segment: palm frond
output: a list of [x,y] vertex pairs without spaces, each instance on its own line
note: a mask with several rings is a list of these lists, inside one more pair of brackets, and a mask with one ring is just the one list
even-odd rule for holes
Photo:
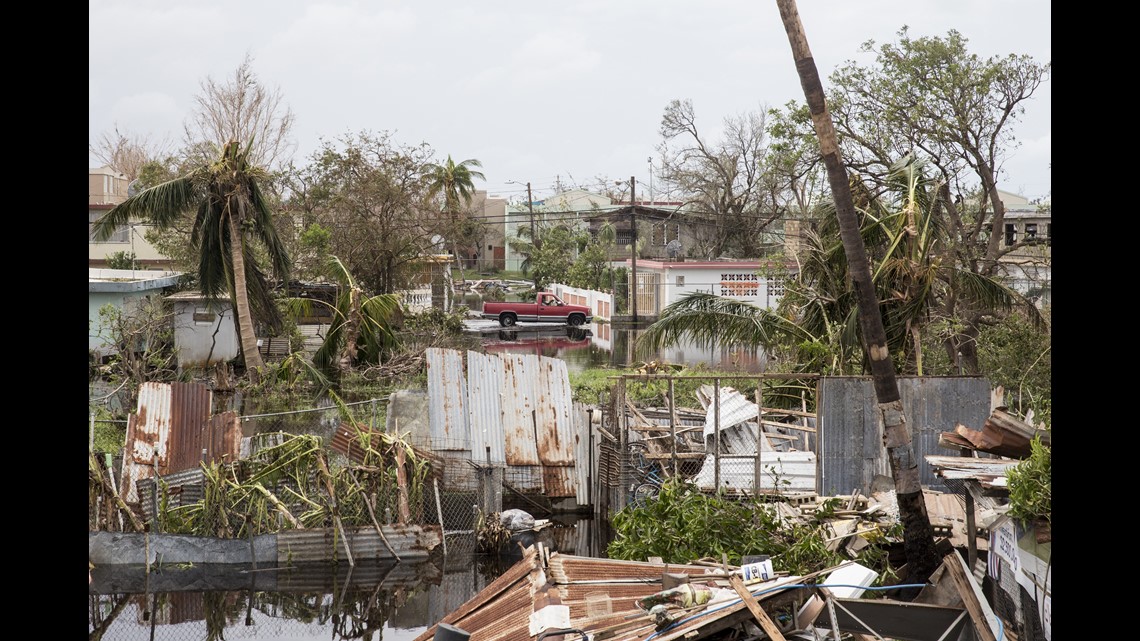
[[132,221],[145,221],[158,227],[167,227],[180,217],[193,211],[201,194],[192,175],[187,175],[156,185],[128,198],[111,209],[94,223],[92,231],[97,240],[104,241],[108,239],[121,227]]
[[695,292],[686,295],[663,309],[658,321],[651,325],[638,339],[638,345],[655,350],[665,346],[675,345],[686,339],[696,345],[708,345],[713,344],[770,347],[780,335],[798,336],[805,339],[811,338],[801,328],[778,315],[748,302],[701,292]]

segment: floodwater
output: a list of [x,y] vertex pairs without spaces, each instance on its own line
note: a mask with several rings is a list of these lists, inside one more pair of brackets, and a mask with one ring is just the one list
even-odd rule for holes
[[[188,641],[257,640],[334,641],[353,639],[410,641],[466,602],[520,558],[517,550],[500,555],[476,553],[471,535],[448,535],[446,554],[439,547],[430,559],[349,565],[277,568],[221,567],[161,567],[95,568],[89,588],[89,639],[109,641]],[[604,548],[612,538],[608,524],[588,519],[552,517],[553,526],[539,531],[538,541],[552,550],[582,556],[605,557]]]
[[[570,371],[601,367],[623,368],[653,362],[690,367],[702,366],[711,369],[756,374],[765,372],[767,359],[762,349],[727,345],[702,346],[688,342],[655,351],[637,345],[637,340],[645,331],[645,327],[631,328],[616,328],[608,323],[590,323],[577,328],[555,323],[522,323],[510,328],[501,328],[496,321],[479,319],[466,321],[467,332],[480,332],[486,352],[534,354],[565,360]],[[463,302],[472,310],[482,310],[482,299],[469,293]]]

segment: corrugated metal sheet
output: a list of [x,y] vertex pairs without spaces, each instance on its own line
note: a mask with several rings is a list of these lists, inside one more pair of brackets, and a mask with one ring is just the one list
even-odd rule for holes
[[[574,465],[574,424],[571,417],[572,397],[566,362],[561,359],[539,356],[536,369],[537,379],[536,393],[537,397],[537,426],[536,435],[539,458],[544,465],[569,466]],[[572,487],[568,493],[551,494],[553,496],[573,496],[574,492]]]
[[202,460],[202,449],[207,450],[207,460],[235,457],[240,447],[240,427],[233,412],[211,423],[212,394],[207,386],[197,383],[169,383],[145,382],[140,387],[136,412],[129,417],[121,487],[128,502],[138,501],[137,483],[142,479],[153,477],[155,469],[162,475],[196,468]]
[[554,466],[548,465],[540,468],[542,472],[542,485],[544,494],[551,498],[558,498],[576,496],[575,478],[574,467],[564,466]]
[[462,354],[458,351],[438,348],[428,348],[426,352],[428,391],[430,400],[429,417],[430,432],[432,440],[432,449],[439,450],[470,449],[468,417],[466,406],[467,393]]
[[538,454],[536,439],[536,421],[535,417],[536,395],[535,388],[538,359],[537,355],[520,354],[503,354],[504,376],[502,386],[502,423],[504,438],[505,462],[511,466],[532,466],[541,464]]
[[468,406],[471,441],[472,460],[483,465],[492,464],[505,464],[506,460],[502,415],[502,406],[503,398],[501,389],[505,374],[503,360],[499,355],[487,355],[468,350]]
[[[278,563],[285,565],[295,563],[318,562],[348,562],[339,531],[335,528],[285,530],[277,534]],[[442,542],[439,526],[391,524],[382,526],[384,537],[401,558],[421,558],[429,556],[432,550]],[[394,558],[373,526],[345,527],[345,532],[354,562],[365,560],[381,560]]]
[[[758,416],[758,409],[755,403],[749,400],[743,395],[732,387],[721,387],[719,391],[720,396],[719,411],[719,424],[722,431],[726,428],[754,419]],[[706,405],[706,417],[703,433],[708,444],[711,438],[715,433],[717,405],[712,402],[715,393],[714,386],[705,385],[700,388],[703,394],[702,405]],[[706,404],[705,399],[709,399]]]
[[579,403],[573,403],[573,413],[576,419],[574,423],[577,427],[575,431],[575,445],[574,449],[576,464],[574,468],[575,475],[576,501],[578,505],[587,505],[591,504],[590,489],[592,479],[591,475],[596,476],[598,468],[598,447],[593,447],[591,443],[592,426],[590,421],[593,414],[597,414],[600,420],[601,411],[587,412],[586,405]]
[[139,387],[137,412],[129,416],[122,476],[120,487],[126,502],[138,502],[137,481],[153,477],[156,466],[160,471],[165,470],[170,428],[171,384],[146,382]]
[[[891,477],[889,460],[882,442],[882,429],[871,377],[820,377],[817,412],[820,473],[820,485],[815,491],[827,495],[848,493],[854,488],[869,489],[876,474]],[[905,417],[912,435],[913,453],[919,465],[920,481],[925,487],[941,491],[948,489],[923,458],[928,454],[944,454],[948,451],[938,446],[938,433],[953,430],[956,424],[983,425],[990,412],[991,383],[982,377],[898,377],[898,384]]]

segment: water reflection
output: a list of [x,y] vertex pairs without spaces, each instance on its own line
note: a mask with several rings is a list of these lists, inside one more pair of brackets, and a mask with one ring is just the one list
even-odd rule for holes
[[755,374],[764,372],[768,361],[762,349],[733,346],[716,346],[708,347],[687,343],[655,351],[639,348],[635,341],[646,329],[615,328],[606,323],[592,323],[581,327],[571,327],[552,325],[537,327],[520,326],[483,333],[483,347],[487,353],[512,353],[535,354],[563,359],[571,371],[600,367],[622,368],[652,362],[711,368]]
[[[277,568],[194,565],[173,567],[153,566],[148,573],[145,566],[94,568],[89,589],[89,638],[110,641],[166,641],[241,639],[263,640],[288,639],[306,640],[377,639],[410,641],[474,596],[522,556],[518,548],[501,555],[476,553],[471,535],[449,535],[447,553],[416,561],[299,566]],[[600,557],[612,536],[607,521],[594,528],[593,520],[551,518],[554,526],[540,531],[537,540],[550,549],[569,554]]]

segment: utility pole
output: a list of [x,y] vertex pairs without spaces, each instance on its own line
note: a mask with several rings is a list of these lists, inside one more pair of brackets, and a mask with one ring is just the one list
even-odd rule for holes
[[[530,217],[530,228],[532,239],[532,245],[535,251],[539,248],[538,237],[537,239],[535,224],[533,206],[533,199],[531,189],[531,184],[528,180],[527,184],[528,196],[528,206]],[[534,285],[536,293],[539,291],[539,284],[536,274],[534,281]],[[532,270],[535,266],[532,263]]]
[[631,209],[630,211],[632,248],[631,255],[631,287],[632,309],[632,320],[635,325],[638,321],[638,313],[637,298],[638,294],[637,273],[637,230],[635,196],[635,177],[631,176],[630,184],[631,190],[630,195]]

